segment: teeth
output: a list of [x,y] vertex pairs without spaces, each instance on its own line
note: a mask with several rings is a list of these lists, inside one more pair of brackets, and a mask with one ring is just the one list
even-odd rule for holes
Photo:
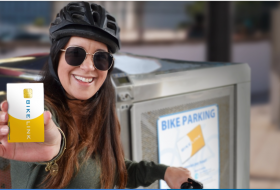
[[92,82],[93,78],[85,78],[78,76],[76,76],[74,75],[75,78],[79,80],[85,82],[89,82],[87,83]]

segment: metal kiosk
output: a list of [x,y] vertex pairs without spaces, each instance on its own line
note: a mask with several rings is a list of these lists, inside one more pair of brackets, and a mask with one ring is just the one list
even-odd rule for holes
[[[192,176],[203,183],[205,188],[249,188],[250,120],[250,69],[248,65],[243,63],[223,63],[180,61],[138,56],[130,54],[117,54],[115,58],[115,68],[112,75],[112,79],[116,92],[116,107],[121,126],[121,137],[126,157],[136,161],[147,160],[168,165],[186,167],[192,172]],[[163,180],[157,182],[146,188],[169,188]]]

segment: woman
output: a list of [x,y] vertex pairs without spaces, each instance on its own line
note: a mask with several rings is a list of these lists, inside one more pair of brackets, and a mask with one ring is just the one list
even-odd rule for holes
[[101,6],[84,2],[73,2],[64,7],[57,15],[55,21],[51,23],[50,36],[52,43],[49,60],[44,69],[42,81],[44,83],[45,103],[44,121],[45,127],[45,143],[7,143],[7,136],[9,128],[7,127],[8,113],[8,102],[1,103],[0,122],[0,156],[9,159],[11,163],[11,170],[12,188],[111,188],[115,186],[119,188],[135,188],[139,186],[148,186],[156,180],[164,179],[171,188],[178,188],[190,178],[190,172],[184,168],[169,167],[151,162],[143,161],[137,163],[125,159],[120,140],[120,127],[115,110],[115,95],[110,76],[113,66],[113,58],[111,54],[116,52],[120,47],[119,34],[120,30],[114,18]]

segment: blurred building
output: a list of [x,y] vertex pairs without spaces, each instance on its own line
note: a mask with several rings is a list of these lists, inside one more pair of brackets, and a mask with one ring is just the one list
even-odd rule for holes
[[51,17],[51,8],[52,2],[44,1],[0,1],[0,24],[19,25],[30,24],[36,22],[40,22],[40,24],[44,25],[48,25],[50,21]]
[[[186,39],[186,30],[179,30],[178,27],[180,23],[189,20],[185,12],[185,8],[187,4],[190,4],[190,2],[146,2],[124,1],[90,1],[101,5],[102,6],[115,17],[121,29],[121,40],[124,42],[143,42],[173,41],[178,42]],[[63,2],[52,2],[52,19],[54,19],[56,15],[60,10],[64,6],[70,2],[65,1]]]
[[[101,5],[107,9],[116,19],[121,29],[121,33],[120,34],[122,42],[138,43],[147,42],[183,42],[187,37],[187,32],[186,28],[180,28],[180,24],[188,22],[190,19],[186,12],[186,6],[193,3],[191,2],[179,2],[181,1],[174,2],[170,1],[164,2],[154,2],[144,1],[140,2],[130,1],[90,1]],[[16,26],[23,26],[28,31],[32,33],[41,33],[48,34],[49,23],[55,18],[57,13],[71,1],[52,1],[48,2],[44,1],[40,2],[32,1],[1,1],[0,6],[0,30],[1,34],[1,28],[7,28],[7,25]]]

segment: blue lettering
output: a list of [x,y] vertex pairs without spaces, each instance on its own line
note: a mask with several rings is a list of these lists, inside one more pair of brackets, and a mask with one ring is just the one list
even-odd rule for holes
[[215,112],[213,108],[211,111],[211,117],[214,118],[215,116]]
[[171,119],[173,120],[169,120],[171,121],[171,125],[170,128],[174,127],[175,128],[176,127],[174,121],[176,119]]
[[182,152],[190,146],[192,145],[189,143],[181,149],[181,153]]
[[209,119],[210,117],[210,111],[205,111],[205,119]]
[[198,113],[198,121],[202,121],[203,120],[202,115],[204,113]]
[[187,122],[187,117],[185,116],[183,116],[183,125],[185,125],[186,120]]
[[180,118],[178,116],[176,119],[176,127],[180,127]]
[[26,104],[30,104],[30,100],[26,100]]
[[[203,112],[195,113],[192,115],[186,115],[184,116],[171,119],[163,120],[161,124],[162,126],[162,131],[167,130],[165,129],[170,129],[182,126],[184,126],[191,123],[202,121],[208,119],[214,118],[216,116],[215,109],[211,109],[213,110],[208,110]],[[26,113],[30,113],[30,109],[26,109]],[[30,100],[25,101],[29,103],[30,103]],[[182,118],[182,122],[181,120]]]
[[163,132],[167,127],[166,124],[166,121],[162,121],[162,128]]
[[193,114],[193,122],[196,122],[197,120],[197,114]]
[[30,114],[30,109],[26,109],[26,113],[28,113],[29,112]]
[[167,120],[167,126],[169,130],[171,125],[170,123],[170,120]]
[[189,115],[188,120],[188,124],[191,123],[192,123],[192,119],[191,115]]

